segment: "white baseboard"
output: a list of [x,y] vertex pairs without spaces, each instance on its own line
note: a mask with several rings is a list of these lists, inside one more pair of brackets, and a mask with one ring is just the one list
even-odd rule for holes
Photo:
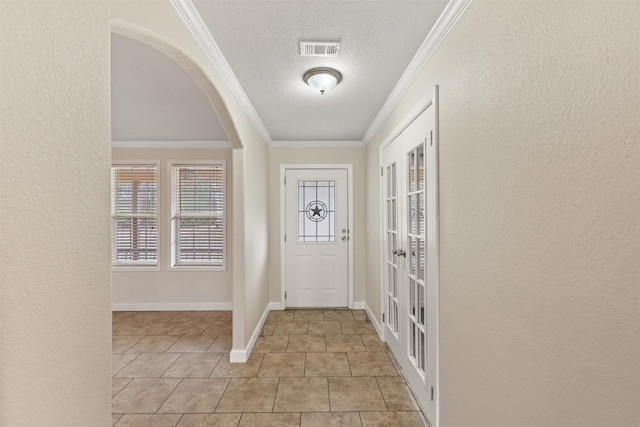
[[227,303],[112,303],[112,311],[204,311],[225,311],[232,310],[232,302]]
[[264,326],[266,320],[270,311],[270,305],[272,304],[267,304],[261,318],[258,323],[245,349],[233,349],[230,353],[230,363],[245,363],[248,359],[257,340]]
[[280,302],[270,302],[269,305],[269,309],[273,311],[282,310],[284,310],[283,304]]
[[369,306],[365,303],[365,307],[364,308],[366,312],[370,322],[374,327],[379,337],[382,341],[385,341],[382,328],[377,319],[374,315],[372,311]]
[[241,349],[243,350],[231,350],[230,355],[230,362],[233,363],[244,363],[246,362],[248,358],[247,353],[245,349]]
[[365,302],[363,301],[354,301],[352,304],[352,309],[356,310],[356,309],[360,310],[365,309]]

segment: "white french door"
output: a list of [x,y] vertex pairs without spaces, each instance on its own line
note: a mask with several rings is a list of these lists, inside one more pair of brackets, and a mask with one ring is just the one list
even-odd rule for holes
[[348,208],[348,169],[285,169],[285,239],[284,274],[286,294],[286,307],[347,307],[349,303],[348,285],[349,281],[349,248],[350,240]]
[[436,93],[426,109],[405,128],[391,143],[382,149],[381,158],[383,173],[382,197],[383,239],[383,281],[385,301],[385,337],[420,405],[433,426],[437,425],[438,413],[437,376],[438,308],[437,167]]

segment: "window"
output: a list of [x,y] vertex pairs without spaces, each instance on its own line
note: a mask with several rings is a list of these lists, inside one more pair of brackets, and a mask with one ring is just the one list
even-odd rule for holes
[[218,162],[203,164],[171,164],[171,171],[171,219],[172,267],[187,266],[194,266],[225,267],[225,258],[224,254],[225,244],[225,196],[224,163]]
[[298,242],[335,242],[335,180],[300,180],[298,183]]
[[111,167],[111,204],[113,240],[112,245],[112,266],[158,266],[158,166],[153,164],[118,164]]

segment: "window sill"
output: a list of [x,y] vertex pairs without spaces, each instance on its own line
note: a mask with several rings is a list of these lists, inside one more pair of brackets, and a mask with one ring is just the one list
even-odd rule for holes
[[147,266],[141,265],[112,265],[112,272],[157,272],[161,271],[160,265],[151,265]]
[[226,266],[219,266],[197,265],[174,265],[169,267],[168,271],[185,272],[189,271],[194,272],[200,272],[204,271],[211,272],[227,272]]

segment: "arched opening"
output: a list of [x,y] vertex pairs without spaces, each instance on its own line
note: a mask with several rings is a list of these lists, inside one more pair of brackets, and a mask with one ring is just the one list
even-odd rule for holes
[[239,149],[243,147],[232,117],[218,91],[200,67],[186,54],[157,34],[145,28],[119,20],[114,20],[111,27],[112,33],[118,34],[143,43],[159,51],[181,66],[198,85],[202,90],[214,109],[222,125],[230,143],[233,149]]
[[[114,388],[125,382],[127,377],[136,374],[130,370],[138,368],[127,363],[128,355],[158,345],[157,350],[178,352],[182,349],[196,350],[192,354],[202,354],[198,357],[205,366],[213,362],[216,356],[223,352],[228,359],[231,349],[232,323],[229,315],[236,287],[233,282],[243,278],[236,273],[235,255],[244,248],[236,244],[236,229],[243,227],[242,210],[242,144],[231,115],[218,91],[202,69],[185,53],[155,33],[144,28],[117,20],[112,26],[112,33],[141,43],[159,52],[180,66],[197,85],[209,102],[223,129],[230,146],[223,148],[204,144],[204,148],[198,149],[196,155],[180,155],[177,151],[190,151],[179,148],[179,144],[169,144],[171,154],[156,154],[146,155],[136,152],[133,160],[161,159],[158,163],[158,200],[158,237],[160,241],[172,240],[174,236],[173,221],[173,207],[169,208],[175,195],[172,186],[174,182],[171,160],[185,159],[194,160],[210,159],[211,151],[223,152],[226,182],[225,201],[225,273],[230,286],[230,298],[220,304],[215,301],[203,301],[199,303],[193,300],[186,303],[148,305],[149,309],[158,312],[143,314],[125,314],[124,321],[114,325],[114,331],[120,327],[127,333],[127,326],[122,324],[131,323],[131,327],[141,326],[135,333],[145,338],[115,338],[114,349],[123,353],[115,356],[114,371],[120,361],[131,371],[123,372],[120,380],[117,374],[113,379]],[[169,257],[168,252],[174,253],[165,243],[158,246],[158,272],[175,276],[180,273]],[[240,330],[239,337],[244,341],[243,323],[241,318],[233,324],[233,329]],[[182,339],[183,335],[190,335],[190,330],[194,335],[200,333],[201,337]],[[130,157],[134,149],[117,148]],[[177,362],[170,356],[156,368],[161,369],[162,363]],[[175,282],[174,289],[180,290],[180,283]],[[182,372],[173,372],[179,378]],[[153,338],[162,335],[168,338]],[[199,307],[203,313],[196,313]],[[203,154],[203,150],[207,150],[209,154]],[[141,324],[152,319],[148,324]]]

